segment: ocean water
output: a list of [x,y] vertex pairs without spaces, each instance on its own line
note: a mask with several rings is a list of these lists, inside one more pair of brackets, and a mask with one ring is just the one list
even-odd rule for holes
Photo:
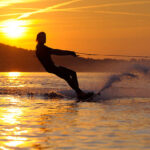
[[78,101],[75,94],[65,82],[54,75],[46,73],[8,73],[0,73],[0,150],[78,150],[118,150],[122,149],[131,150],[137,150],[150,149],[150,77],[148,72],[139,71],[134,73],[114,74],[116,73],[78,73],[80,87],[85,91],[92,91],[98,94],[101,90],[101,95],[95,95],[90,102],[86,102]]

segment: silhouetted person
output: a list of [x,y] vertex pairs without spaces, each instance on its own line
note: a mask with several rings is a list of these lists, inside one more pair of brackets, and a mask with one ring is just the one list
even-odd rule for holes
[[80,98],[81,98],[88,94],[85,94],[79,87],[79,86],[77,78],[76,72],[67,68],[60,66],[56,66],[53,61],[51,57],[51,55],[71,55],[76,57],[76,53],[72,51],[61,50],[57,49],[53,49],[44,45],[46,42],[46,36],[45,32],[41,32],[37,34],[37,39],[36,39],[38,43],[36,47],[36,55],[43,66],[47,72],[52,73],[65,80],[76,93],[79,99]]

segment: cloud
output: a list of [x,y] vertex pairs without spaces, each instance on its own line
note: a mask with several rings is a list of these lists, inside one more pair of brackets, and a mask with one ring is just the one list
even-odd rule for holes
[[[84,9],[97,8],[103,8],[116,6],[120,6],[135,5],[146,4],[150,4],[150,1],[146,0],[147,1],[132,1],[128,2],[114,3],[103,4],[88,6],[83,6],[74,8],[70,8],[62,9],[58,7],[66,6],[73,3],[81,1],[82,0],[70,0],[72,1],[65,2],[58,4],[42,9],[41,9],[34,11],[25,13],[19,17],[17,18],[19,19],[23,18],[28,17],[31,15],[35,14],[55,11],[59,12],[60,11],[74,11],[78,12],[79,11],[83,11]],[[97,13],[113,14],[132,15],[149,16],[149,15],[137,13],[121,12],[105,11],[97,11]]]
[[24,14],[22,13],[11,13],[9,14],[0,14],[0,17],[7,16],[16,16]]
[[17,10],[35,10],[33,11],[40,9],[38,8],[30,8],[26,7],[22,8],[19,8],[15,7],[17,8],[12,8],[10,9]]
[[146,17],[150,16],[150,14],[138,13],[125,12],[117,11],[94,11],[97,13],[105,14],[109,14],[113,15],[114,14],[119,15],[123,15],[136,16],[146,16]]
[[22,3],[27,3],[39,1],[41,0],[1,0],[0,3],[0,7],[4,7],[9,6],[13,4]]
[[55,11],[55,9],[60,7],[68,5],[76,2],[80,1],[82,0],[71,0],[71,1],[60,3],[46,8],[37,10],[38,11],[34,11],[26,13],[25,13],[19,17],[17,18],[19,19],[29,17],[31,15],[41,13],[53,11]]
[[[29,12],[23,13],[5,14],[0,15],[1,16],[10,16],[21,15],[17,18],[19,19],[28,17],[34,14],[49,12],[57,12],[61,11],[72,12],[81,12],[85,10],[85,9],[100,8],[104,8],[118,6],[136,5],[145,4],[150,4],[150,2],[149,0],[137,1],[124,2],[114,3],[101,4],[97,5],[84,6],[72,8],[59,8],[65,6],[66,6],[73,3],[82,1],[80,0],[69,0],[71,1],[64,2],[51,6],[41,9],[36,10],[38,9],[28,8],[13,8],[16,9],[23,9],[34,10]],[[126,12],[112,11],[92,11],[96,13],[109,14],[124,15],[141,16],[150,16],[149,14],[135,13]],[[7,0],[2,0],[0,3],[0,7],[3,6],[7,6],[12,4],[21,3],[25,3],[38,1],[40,0],[11,0],[13,1]]]
[[88,6],[84,6],[75,8],[71,8],[77,10],[79,9],[83,9],[96,8],[103,8],[107,7],[120,6],[135,5],[146,4],[150,4],[150,1],[146,0],[147,1],[133,1],[127,2],[115,3],[111,3],[103,4]]

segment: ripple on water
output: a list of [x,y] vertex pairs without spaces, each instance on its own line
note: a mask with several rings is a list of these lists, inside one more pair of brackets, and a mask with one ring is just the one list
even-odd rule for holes
[[[23,95],[19,96],[19,95],[10,94],[6,93],[6,94],[0,96],[0,149],[4,150],[29,149],[37,150],[40,149],[70,149],[74,150],[78,149],[93,150],[101,149],[105,150],[112,149],[110,150],[122,149],[133,150],[150,149],[150,98],[123,98],[113,99],[105,101],[88,103],[89,102],[77,102],[72,98],[62,98],[60,99],[56,97],[52,99],[46,99],[39,96],[35,97]],[[33,79],[30,75],[29,80]]]

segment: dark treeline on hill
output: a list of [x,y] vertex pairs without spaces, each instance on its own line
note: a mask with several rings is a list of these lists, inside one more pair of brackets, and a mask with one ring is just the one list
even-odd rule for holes
[[[88,72],[118,72],[126,70],[130,65],[137,63],[141,63],[149,66],[150,65],[150,61],[148,60],[133,60],[133,59],[129,61],[125,60],[107,59],[100,59],[94,60],[96,59],[78,57],[66,56],[53,56],[53,59],[56,64],[59,65],[65,66],[69,68],[73,69],[77,71],[83,72],[87,71]],[[23,49],[22,48],[18,48],[2,44],[0,44],[0,71],[3,72],[13,71],[32,72],[36,72],[45,71],[41,65],[36,57],[35,52],[36,51]]]

